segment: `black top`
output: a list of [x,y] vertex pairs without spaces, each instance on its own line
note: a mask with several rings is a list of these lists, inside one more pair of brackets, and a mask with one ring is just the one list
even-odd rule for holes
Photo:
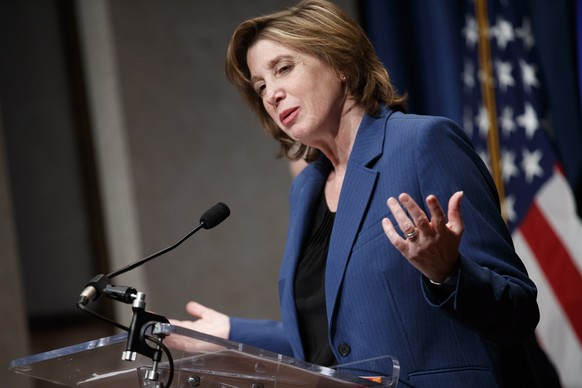
[[304,246],[302,258],[299,263],[295,277],[295,300],[298,317],[298,322],[305,354],[305,360],[309,362],[324,366],[331,366],[337,363],[328,341],[328,325],[326,309],[324,280],[327,255],[335,214],[330,211],[322,193],[318,206],[311,223],[311,232]]

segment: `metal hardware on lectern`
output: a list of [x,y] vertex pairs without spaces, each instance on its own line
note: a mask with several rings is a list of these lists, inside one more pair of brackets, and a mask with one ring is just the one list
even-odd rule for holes
[[138,353],[152,359],[153,362],[152,369],[146,372],[145,378],[150,381],[158,382],[160,377],[158,370],[158,365],[161,360],[163,355],[163,351],[157,343],[155,347],[150,346],[146,340],[148,337],[156,339],[161,343],[166,334],[160,330],[154,330],[156,325],[163,323],[170,324],[166,317],[145,311],[146,302],[145,301],[145,294],[138,291],[132,304],[133,316],[128,334],[126,350],[122,354],[122,360],[129,361],[135,361]]

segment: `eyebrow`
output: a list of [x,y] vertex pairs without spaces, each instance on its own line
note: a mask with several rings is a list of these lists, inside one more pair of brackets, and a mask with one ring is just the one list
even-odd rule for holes
[[[295,56],[288,54],[281,54],[271,59],[268,63],[268,69],[270,70],[274,68],[276,64],[280,62],[285,59],[292,58]],[[250,79],[250,83],[254,84],[257,81],[261,79],[260,77],[252,76]]]

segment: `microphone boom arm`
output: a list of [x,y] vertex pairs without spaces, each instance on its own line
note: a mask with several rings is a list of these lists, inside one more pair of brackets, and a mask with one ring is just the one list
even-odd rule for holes
[[108,279],[111,279],[135,268],[174,249],[180,245],[191,236],[200,229],[204,227],[204,223],[200,223],[199,225],[172,245],[161,250],[145,258],[126,266],[107,275],[106,275]]

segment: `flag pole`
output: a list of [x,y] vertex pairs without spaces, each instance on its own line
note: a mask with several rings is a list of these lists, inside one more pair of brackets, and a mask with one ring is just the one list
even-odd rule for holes
[[488,146],[490,157],[490,163],[491,173],[498,191],[499,198],[501,205],[501,211],[503,218],[507,221],[504,207],[505,195],[502,172],[499,141],[499,135],[497,121],[497,115],[494,84],[489,37],[489,28],[487,10],[487,0],[477,0],[475,9],[478,26],[479,36],[478,44],[479,62],[482,76],[480,77],[481,83],[481,91],[484,103],[488,113],[489,122],[488,141]]

